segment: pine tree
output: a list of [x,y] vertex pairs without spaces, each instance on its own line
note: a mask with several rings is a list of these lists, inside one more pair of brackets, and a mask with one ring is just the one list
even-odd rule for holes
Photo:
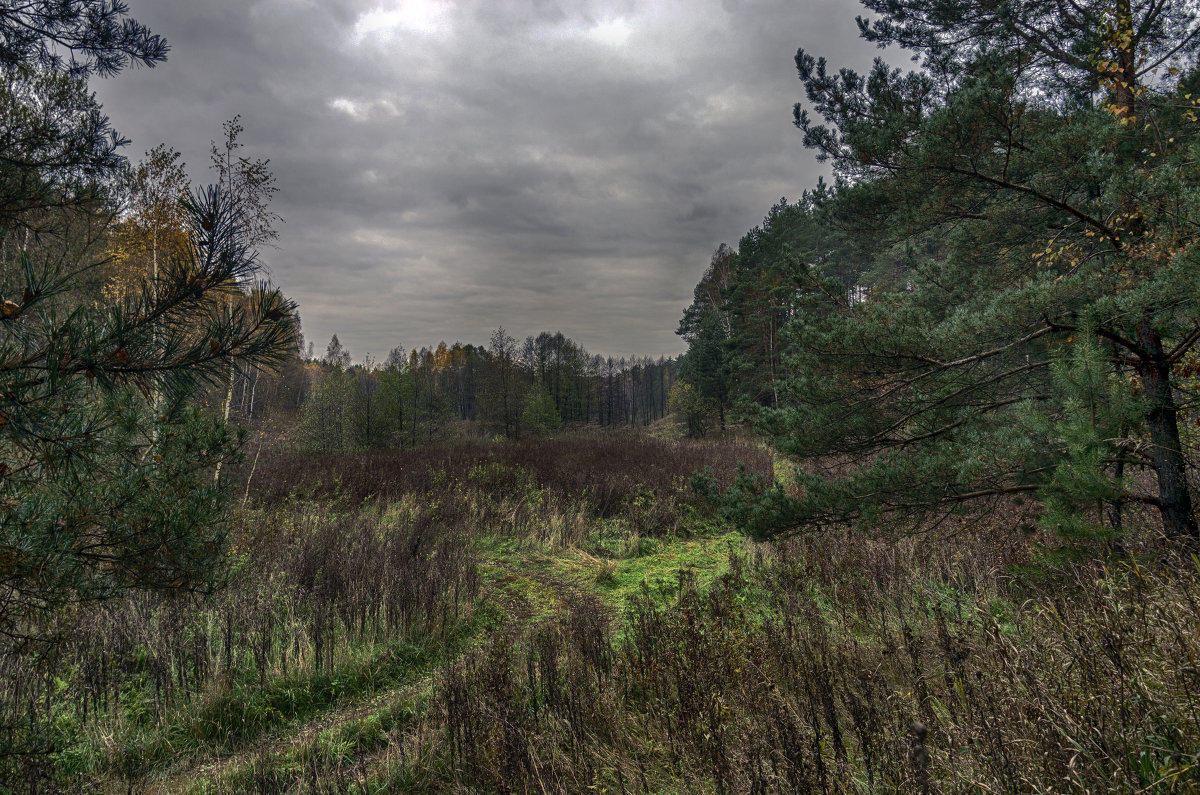
[[181,203],[178,215],[187,244],[163,253],[158,271],[114,305],[101,302],[103,264],[116,212],[113,189],[125,165],[120,144],[84,82],[88,73],[113,74],[133,62],[151,65],[165,58],[166,43],[126,16],[124,3],[82,0],[68,3],[45,1],[0,7],[0,281],[0,495],[0,636],[18,642],[0,653],[19,652],[25,643],[53,643],[51,616],[132,588],[205,589],[218,579],[227,517],[224,487],[211,479],[214,469],[237,455],[239,434],[197,411],[192,398],[202,384],[216,382],[236,357],[265,367],[279,363],[294,346],[293,306],[278,291],[259,284],[231,311],[226,308],[232,284],[253,282],[256,260],[238,205],[218,187],[194,193]]
[[220,571],[215,562],[224,532],[224,492],[208,473],[236,454],[239,437],[222,423],[199,415],[189,399],[202,383],[216,381],[234,356],[272,367],[294,346],[291,306],[277,290],[257,289],[250,304],[230,314],[224,309],[228,285],[253,273],[253,252],[243,244],[232,203],[215,188],[188,202],[186,223],[191,243],[186,254],[170,260],[133,300],[101,309],[70,298],[76,270],[64,270],[58,252],[24,248],[0,289],[20,300],[6,299],[0,327],[0,369],[10,389],[0,399],[0,506],[0,577],[8,594],[0,611],[0,630],[12,636],[34,631],[27,623],[34,614],[106,597],[125,588],[202,587]]
[[[795,117],[808,145],[833,163],[841,181],[830,217],[871,248],[870,299],[798,310],[788,329],[789,349],[779,411],[764,413],[763,424],[789,453],[822,457],[828,468],[804,474],[802,498],[770,489],[751,511],[761,529],[947,510],[1022,492],[1039,492],[1051,506],[1133,498],[1158,506],[1167,533],[1180,540],[1199,538],[1179,435],[1174,368],[1200,338],[1200,274],[1197,269],[1197,185],[1191,163],[1196,117],[1192,96],[1200,79],[1189,67],[1198,42],[1186,4],[1165,2],[1071,5],[1035,1],[986,4],[924,0],[868,0],[880,19],[859,22],[868,40],[913,48],[925,68],[905,75],[878,60],[869,75],[828,71],[825,63],[800,50],[796,60],[810,103],[825,123],[815,123],[799,105]],[[1121,404],[1120,424],[1146,444],[1130,444],[1123,433],[1084,443],[1078,406],[1092,405],[1116,374],[1135,377],[1143,401]],[[1125,462],[1146,463],[1157,476],[1157,494],[1129,494],[1101,488]],[[1109,373],[1103,378],[1067,378],[1059,362],[1089,362],[1101,349]],[[1047,437],[1030,428],[1057,429]]]

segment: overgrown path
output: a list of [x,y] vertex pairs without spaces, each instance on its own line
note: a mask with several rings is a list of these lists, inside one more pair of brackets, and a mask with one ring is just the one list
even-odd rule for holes
[[[293,461],[336,483],[270,508],[247,508],[231,551],[231,583],[209,600],[128,597],[82,623],[67,650],[57,759],[67,791],[239,793],[544,792],[901,792],[938,789],[946,792],[1075,791],[1189,792],[1200,788],[1199,641],[1193,631],[1200,588],[1196,565],[1143,533],[1116,558],[1032,538],[1002,515],[953,519],[918,533],[868,535],[839,527],[759,545],[726,528],[686,485],[687,453],[714,452],[638,442],[625,451],[607,443],[595,446],[489,447],[448,454],[446,468],[432,473],[401,457],[351,471],[376,483],[339,478],[328,462]],[[292,466],[273,476],[277,491],[311,477]],[[390,497],[339,496],[338,482]],[[726,451],[726,479],[746,451]]]
[[474,710],[477,677],[506,655],[523,670],[540,659],[566,664],[581,616],[589,622],[590,648],[605,648],[622,635],[629,598],[671,600],[690,585],[711,583],[745,539],[723,531],[688,481],[693,472],[711,467],[727,485],[745,460],[761,475],[772,471],[769,453],[737,441],[709,444],[605,435],[594,439],[542,440],[511,444],[466,444],[435,449],[319,459],[285,450],[258,464],[249,501],[236,512],[226,586],[210,596],[167,600],[150,593],[115,601],[83,622],[64,655],[63,715],[56,761],[63,783],[109,792],[343,791],[368,778],[374,791],[429,788],[460,781],[461,748],[444,756],[458,722],[448,713],[456,686]]
[[[432,693],[449,669],[465,664],[500,636],[513,643],[541,627],[558,623],[569,610],[585,605],[614,618],[629,595],[653,588],[665,593],[679,588],[680,576],[709,579],[723,567],[726,554],[741,545],[740,537],[731,535],[683,540],[646,540],[625,559],[603,557],[575,547],[555,547],[508,538],[493,539],[481,544],[481,574],[484,583],[476,626],[448,655],[440,655],[396,674],[394,684],[380,690],[347,696],[330,704],[329,708],[287,723],[232,750],[182,756],[167,770],[142,782],[146,793],[205,792],[236,792],[251,784],[264,789],[269,783],[284,790],[299,786],[319,767],[321,779],[349,785],[365,781],[392,755],[401,754],[429,706]],[[110,791],[126,791],[128,782],[111,781]]]

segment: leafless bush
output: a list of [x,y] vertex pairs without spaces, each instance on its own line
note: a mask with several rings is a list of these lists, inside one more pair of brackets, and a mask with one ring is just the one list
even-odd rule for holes
[[507,444],[463,444],[450,447],[368,453],[351,456],[309,456],[287,452],[259,464],[251,493],[266,504],[275,504],[292,496],[310,499],[340,499],[355,505],[372,498],[390,502],[405,495],[442,492],[448,481],[465,481],[472,472],[485,474],[475,484],[494,495],[515,494],[532,484],[572,500],[583,500],[595,516],[611,517],[625,510],[640,494],[660,498],[682,491],[692,473],[711,467],[722,486],[731,483],[741,461],[752,471],[769,477],[772,472],[772,455],[761,447],[739,443],[686,444],[630,435],[615,435],[589,439],[539,439]]

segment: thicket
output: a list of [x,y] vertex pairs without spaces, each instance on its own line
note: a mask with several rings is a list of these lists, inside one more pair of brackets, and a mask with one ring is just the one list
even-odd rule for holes
[[135,592],[88,611],[59,613],[53,623],[64,639],[36,667],[12,656],[0,660],[0,705],[7,721],[38,753],[5,757],[0,772],[20,790],[71,782],[71,773],[87,774],[103,768],[129,778],[174,763],[190,749],[231,750],[292,720],[328,707],[347,693],[367,692],[453,651],[471,618],[480,580],[462,528],[431,507],[413,503],[386,516],[295,506],[245,512],[228,561],[223,588],[208,597]]
[[435,494],[457,483],[515,496],[530,488],[541,489],[586,506],[590,514],[602,519],[616,514],[641,494],[663,502],[670,501],[698,470],[712,469],[720,486],[732,486],[741,462],[750,472],[766,478],[772,472],[771,454],[756,444],[730,441],[710,444],[687,444],[625,434],[600,435],[501,443],[475,442],[412,450],[379,451],[337,456],[317,456],[283,450],[261,462],[250,477],[254,498],[268,505],[291,500],[342,500],[351,505],[377,500],[387,503],[411,494]]
[[1013,573],[1031,562],[1018,533],[977,527],[907,538],[869,541],[854,533],[834,532],[758,546],[745,556],[733,555],[727,572],[709,589],[696,588],[681,571],[678,591],[668,596],[647,592],[616,618],[581,600],[559,620],[516,639],[503,637],[443,676],[427,718],[436,730],[400,738],[380,782],[431,789],[518,792],[659,791],[663,786],[701,792],[1186,792],[1200,786],[1197,638],[1190,629],[1197,607],[1197,571],[1185,562],[1163,559],[1158,565],[1083,563],[1062,566],[1049,581]]

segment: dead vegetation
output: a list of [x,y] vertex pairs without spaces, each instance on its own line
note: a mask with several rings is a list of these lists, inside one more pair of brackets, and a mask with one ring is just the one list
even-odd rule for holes
[[1148,532],[1132,532],[1121,550],[1050,547],[1014,505],[980,522],[962,517],[922,532],[866,535],[833,529],[761,545],[727,534],[685,480],[707,464],[727,482],[742,459],[763,475],[773,470],[765,451],[739,444],[662,442],[631,437],[463,447],[369,457],[315,460],[282,456],[260,462],[224,589],[210,596],[139,593],[65,622],[58,656],[19,670],[0,657],[8,724],[40,743],[41,752],[3,761],[14,791],[381,792],[1189,792],[1200,788],[1199,566]]

